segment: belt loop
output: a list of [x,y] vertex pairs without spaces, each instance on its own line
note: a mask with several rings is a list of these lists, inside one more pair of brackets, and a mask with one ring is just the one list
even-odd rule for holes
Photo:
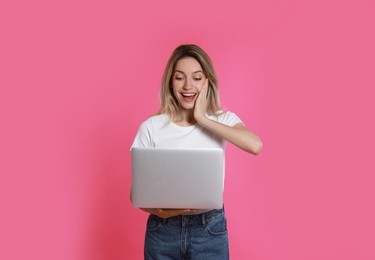
[[202,225],[205,226],[206,224],[206,213],[202,213],[201,216],[202,214]]
[[167,218],[163,218],[163,224],[165,225],[167,221]]

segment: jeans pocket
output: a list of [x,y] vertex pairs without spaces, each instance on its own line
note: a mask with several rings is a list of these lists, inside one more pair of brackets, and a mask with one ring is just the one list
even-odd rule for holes
[[146,227],[147,231],[156,231],[158,230],[161,223],[159,219],[155,216],[150,214],[147,221],[147,225]]
[[210,220],[207,224],[207,230],[210,235],[217,236],[227,235],[227,224],[226,219],[224,215],[220,215],[222,216],[219,216],[214,219]]

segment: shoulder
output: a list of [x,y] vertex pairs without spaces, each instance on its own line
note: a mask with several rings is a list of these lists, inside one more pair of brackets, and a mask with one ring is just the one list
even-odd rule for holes
[[165,114],[157,114],[159,115],[155,115],[151,116],[141,123],[140,128],[147,129],[159,128],[167,124],[169,120],[169,116]]
[[239,123],[242,123],[241,119],[234,113],[230,111],[221,111],[223,110],[216,112],[216,115],[208,115],[208,116],[210,119],[226,125],[233,126]]
[[156,132],[164,126],[168,120],[169,117],[166,115],[156,115],[150,117],[141,123],[138,130],[137,134],[133,142],[132,148],[133,147],[154,147],[155,145],[154,137]]

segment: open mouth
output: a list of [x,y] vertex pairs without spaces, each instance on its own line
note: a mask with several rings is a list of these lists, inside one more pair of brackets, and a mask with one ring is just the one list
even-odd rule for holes
[[180,94],[184,97],[193,97],[197,94],[195,93],[182,93]]
[[187,102],[193,102],[195,100],[196,94],[197,93],[181,93],[182,96],[184,101]]

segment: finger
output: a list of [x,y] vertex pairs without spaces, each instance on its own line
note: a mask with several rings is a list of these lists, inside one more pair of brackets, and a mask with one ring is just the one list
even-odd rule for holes
[[154,213],[156,209],[152,208],[140,208],[145,211],[153,214]]
[[206,80],[203,90],[204,92],[204,96],[207,97],[208,90],[209,86],[209,81],[207,77]]
[[206,89],[208,89],[209,81],[208,77],[207,79],[206,77],[206,82],[205,83]]
[[207,91],[208,87],[208,84],[209,82],[207,77],[205,80],[205,82],[202,89],[203,91]]
[[202,93],[208,85],[208,79],[206,78],[203,83],[201,89],[200,87],[199,93]]
[[199,97],[202,101],[203,99],[203,98],[207,97],[207,93],[208,83],[207,84],[208,80],[206,77],[206,80],[201,89],[199,92],[199,94],[198,99]]

